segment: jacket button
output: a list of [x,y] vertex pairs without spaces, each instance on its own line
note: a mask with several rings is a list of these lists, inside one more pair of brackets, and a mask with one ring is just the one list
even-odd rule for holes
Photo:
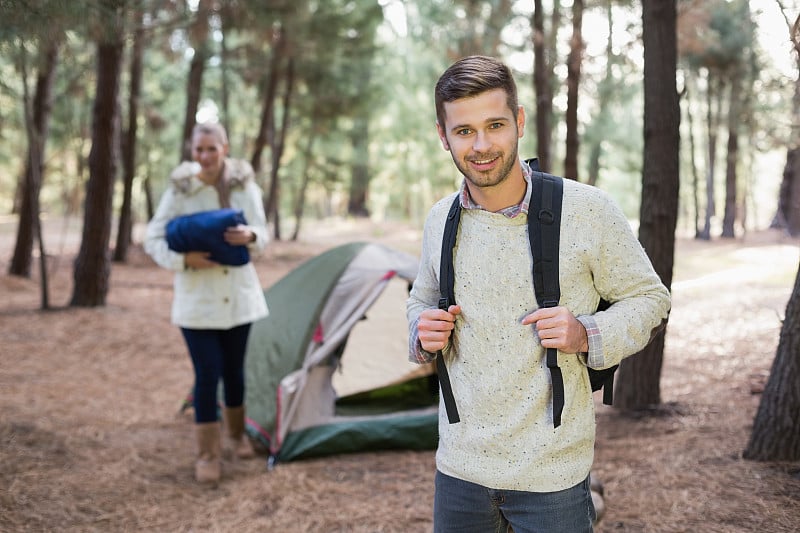
[[227,297],[223,299],[224,304],[225,303],[229,303],[229,297],[228,299]]

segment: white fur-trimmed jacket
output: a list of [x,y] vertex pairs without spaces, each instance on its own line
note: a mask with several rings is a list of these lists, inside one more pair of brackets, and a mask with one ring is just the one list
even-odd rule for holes
[[[217,188],[205,183],[196,176],[191,163],[182,163],[171,174],[169,186],[163,195],[153,219],[148,223],[144,243],[145,250],[159,266],[175,271],[174,290],[171,316],[173,324],[190,329],[227,329],[254,321],[267,315],[268,311],[259,279],[252,262],[239,266],[223,265],[207,269],[186,269],[183,254],[170,250],[166,241],[166,225],[173,217],[221,208]],[[245,161],[226,158],[224,174],[227,180],[231,207],[243,210],[249,228],[256,236],[256,240],[247,246],[252,257],[262,253],[269,239],[262,199],[262,192],[255,179],[252,167]]]

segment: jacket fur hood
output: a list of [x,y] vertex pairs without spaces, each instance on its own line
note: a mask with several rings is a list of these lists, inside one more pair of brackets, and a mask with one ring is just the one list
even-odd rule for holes
[[[200,165],[196,162],[185,161],[179,164],[170,174],[170,181],[173,187],[179,192],[188,195],[192,195],[207,184],[197,177],[201,169]],[[227,183],[228,189],[244,188],[247,182],[255,179],[255,174],[253,168],[247,161],[238,159],[225,158],[222,177]]]

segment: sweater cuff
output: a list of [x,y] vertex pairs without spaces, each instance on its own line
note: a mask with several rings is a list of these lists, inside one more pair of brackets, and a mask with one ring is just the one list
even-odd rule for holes
[[432,362],[437,356],[437,354],[429,352],[423,349],[419,340],[417,325],[418,327],[419,317],[410,324],[409,331],[409,361],[413,363],[424,364]]
[[588,367],[600,369],[604,367],[604,361],[602,341],[602,336],[599,328],[593,316],[589,315],[577,316],[577,320],[581,322],[586,330],[588,342],[587,363]]

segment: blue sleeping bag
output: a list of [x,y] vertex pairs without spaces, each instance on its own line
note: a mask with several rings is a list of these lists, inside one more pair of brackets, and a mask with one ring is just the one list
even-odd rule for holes
[[199,251],[210,252],[210,259],[221,264],[237,266],[244,265],[250,261],[248,248],[244,245],[236,246],[227,243],[224,239],[224,233],[227,228],[246,223],[243,211],[230,208],[218,209],[179,216],[169,221],[166,227],[166,238],[169,248],[174,251],[184,253],[192,251]]

